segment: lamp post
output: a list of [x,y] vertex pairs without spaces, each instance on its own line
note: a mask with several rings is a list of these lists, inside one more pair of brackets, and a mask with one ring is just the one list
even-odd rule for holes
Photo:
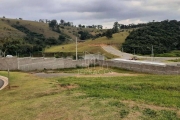
[[[77,36],[76,39],[75,38],[76,41],[75,42],[76,46],[75,44],[76,48],[75,47],[76,50],[76,62],[78,60],[78,56],[77,49]],[[71,40],[73,39],[69,39],[67,40]],[[67,39],[67,38],[66,37],[66,39]]]
[[78,60],[77,56],[78,58],[77,53],[77,36],[76,39],[76,61]]
[[[9,65],[7,61],[6,62],[6,57],[5,60],[7,66],[8,78],[8,84],[10,90],[10,74]],[[9,58],[8,56],[7,59]]]
[[151,54],[152,60],[150,61],[153,61],[154,53],[153,46],[152,44],[152,49]]

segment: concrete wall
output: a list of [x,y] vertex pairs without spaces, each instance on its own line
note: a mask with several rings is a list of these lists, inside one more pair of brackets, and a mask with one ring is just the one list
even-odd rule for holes
[[70,59],[56,58],[25,58],[25,59],[23,58],[19,58],[18,61],[19,66],[18,69],[24,71],[38,70],[49,69],[54,69],[69,68],[76,68],[78,66],[87,66],[85,63],[84,65],[85,61],[83,60],[78,60],[78,61]]
[[135,63],[126,62],[118,61],[98,61],[98,64],[102,66],[114,67],[121,68],[134,71],[139,72],[146,73],[157,74],[172,75],[180,75],[180,66],[172,66],[164,65],[166,66],[156,65],[141,64]]
[[9,68],[11,70],[17,70],[18,66],[17,62],[18,64],[17,59],[16,57],[8,58],[1,57],[0,60],[0,70],[7,70]]
[[9,66],[10,71],[11,70],[16,70],[29,71],[36,70],[51,69],[68,68],[74,68],[78,66],[83,66],[83,67],[87,66],[92,62],[87,62],[84,60],[80,60],[76,61],[71,59],[55,58],[32,58],[18,58],[15,57],[11,58],[0,58],[0,70],[7,70]]
[[[95,60],[80,60],[76,61],[71,59],[55,58],[19,58],[14,57],[10,58],[0,58],[0,70],[7,70],[9,66],[10,71],[11,70],[17,70],[28,71],[37,70],[50,69],[69,68],[74,68],[78,66],[81,66],[86,67],[90,65],[88,64],[96,64],[96,62]],[[158,65],[154,65],[142,64],[134,63],[119,61],[104,61],[98,60],[100,61],[97,61],[98,64],[105,67],[116,67],[139,72],[157,74],[169,74],[180,75],[180,66],[173,66],[163,65],[165,66]]]

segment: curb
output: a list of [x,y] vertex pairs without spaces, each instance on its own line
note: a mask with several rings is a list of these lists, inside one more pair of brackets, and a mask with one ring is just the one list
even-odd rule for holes
[[0,90],[4,89],[8,84],[8,78],[3,76],[0,76],[0,79],[4,81],[4,85],[0,88]]

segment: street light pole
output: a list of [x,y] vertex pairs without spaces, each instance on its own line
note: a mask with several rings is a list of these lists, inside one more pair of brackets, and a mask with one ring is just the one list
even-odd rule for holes
[[76,62],[78,58],[77,57],[77,36],[76,39]]
[[7,66],[8,78],[8,82],[9,90],[11,88],[10,85],[10,72],[9,68],[10,70],[8,62],[7,63],[6,59],[10,59],[8,57],[4,59],[6,60],[5,61]]
[[154,53],[153,46],[152,44],[152,54],[151,52],[152,56],[151,54],[152,60],[153,62]]
[[8,68],[8,80],[9,90],[10,88],[10,80],[9,69],[9,65]]

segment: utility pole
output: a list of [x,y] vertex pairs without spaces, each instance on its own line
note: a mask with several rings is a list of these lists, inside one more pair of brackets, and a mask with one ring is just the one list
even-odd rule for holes
[[8,80],[9,90],[10,88],[10,77],[9,68],[9,64],[8,67]]
[[154,54],[153,45],[152,46],[152,54],[151,52],[152,62],[153,60]]
[[78,58],[77,57],[77,36],[76,39],[76,62]]
[[7,66],[8,78],[8,82],[9,90],[11,88],[10,85],[10,70],[8,62],[6,60],[10,58],[8,58],[6,59],[5,57],[5,61]]

